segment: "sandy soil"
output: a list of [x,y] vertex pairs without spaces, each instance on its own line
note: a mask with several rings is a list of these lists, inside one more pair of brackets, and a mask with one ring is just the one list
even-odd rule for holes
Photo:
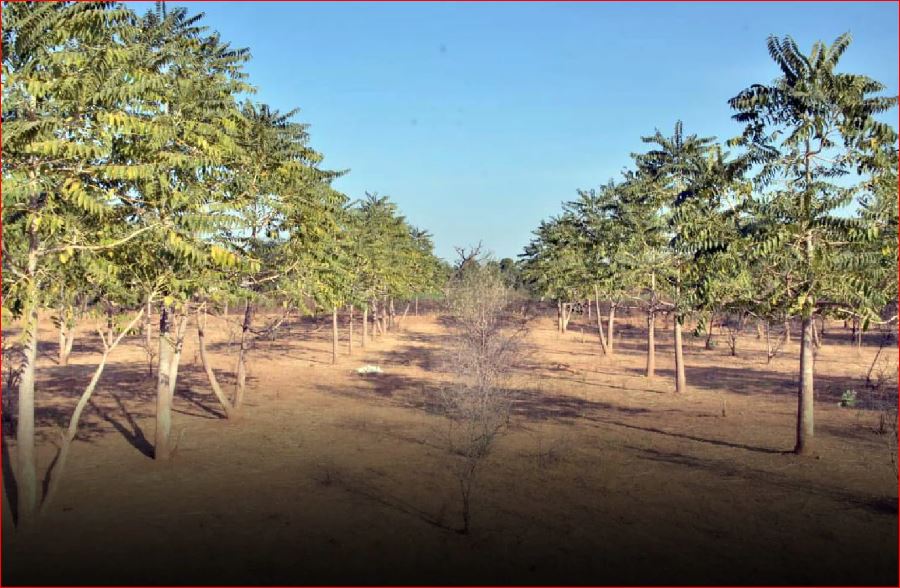
[[[247,407],[236,422],[225,421],[210,391],[196,352],[196,331],[190,328],[176,395],[174,429],[183,435],[172,463],[154,463],[152,456],[154,388],[136,335],[114,352],[73,448],[61,489],[37,531],[17,534],[11,513],[14,440],[4,435],[3,584],[334,584],[405,583],[630,584],[898,584],[897,480],[876,411],[836,406],[843,390],[863,390],[862,380],[878,345],[874,335],[858,354],[839,324],[831,324],[817,359],[817,458],[791,456],[795,423],[797,342],[769,365],[754,333],[742,336],[739,357],[730,357],[724,339],[714,351],[689,334],[686,353],[689,394],[673,395],[670,335],[658,324],[658,378],[643,378],[644,332],[637,317],[622,320],[614,358],[601,358],[595,333],[575,320],[568,335],[559,336],[550,317],[532,321],[528,357],[517,367],[512,424],[480,468],[473,496],[472,532],[462,536],[459,492],[445,440],[445,420],[434,413],[435,394],[445,380],[440,351],[448,332],[435,317],[408,317],[402,329],[348,355],[344,337],[339,364],[330,366],[330,331],[309,320],[289,322],[274,341],[259,341],[252,353]],[[81,325],[70,367],[56,366],[56,336],[48,319],[42,322],[38,389],[41,475],[55,455],[53,428],[66,421],[94,366],[99,346],[89,324]],[[227,390],[232,386],[238,346],[229,340],[235,328],[211,316],[209,342],[214,366]],[[353,371],[368,362],[383,367],[383,375],[364,378]]]

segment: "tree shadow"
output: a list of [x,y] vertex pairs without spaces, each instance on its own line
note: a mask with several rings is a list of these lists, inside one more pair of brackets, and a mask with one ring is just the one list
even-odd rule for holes
[[852,504],[877,514],[897,516],[898,511],[897,498],[859,495],[848,490],[808,480],[790,477],[777,471],[757,469],[745,466],[739,466],[733,461],[723,461],[698,458],[680,453],[662,451],[655,449],[626,446],[627,449],[634,451],[639,459],[678,465],[692,469],[707,471],[718,476],[741,478],[753,483],[774,486],[786,490],[817,495],[834,501]]
[[8,431],[7,423],[3,423],[2,434],[2,470],[4,490],[8,499],[12,516],[14,526],[18,526],[18,497],[16,480],[12,465],[11,457],[7,440],[12,436],[10,431]]
[[588,420],[630,429],[676,438],[689,440],[701,443],[724,447],[739,449],[760,453],[790,455],[792,451],[753,446],[739,443],[707,438],[681,433],[666,431],[653,427],[636,425],[610,420],[593,418],[589,418]]
[[128,410],[118,395],[111,393],[127,426],[115,418],[112,413],[96,404],[92,398],[89,402],[89,404],[97,415],[109,424],[143,455],[152,459],[154,455],[153,447],[132,415]]

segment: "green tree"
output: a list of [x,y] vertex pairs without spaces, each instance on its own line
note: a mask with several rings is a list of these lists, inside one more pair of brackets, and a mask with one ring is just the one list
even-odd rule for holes
[[788,316],[799,317],[802,323],[797,429],[795,452],[801,454],[813,453],[814,419],[814,373],[813,340],[814,316],[823,312],[833,312],[840,303],[841,278],[859,257],[841,255],[855,245],[875,238],[880,228],[864,217],[848,218],[839,211],[859,198],[861,186],[854,172],[872,144],[895,144],[897,135],[888,125],[878,122],[874,116],[893,107],[897,99],[873,95],[884,90],[884,85],[863,75],[836,72],[837,64],[851,41],[849,33],[839,36],[831,46],[817,41],[808,56],[803,54],[791,37],[768,39],[769,53],[783,74],[771,84],[753,84],[730,100],[735,119],[745,125],[744,133],[732,143],[744,147],[759,170],[755,178],[759,190],[754,196],[754,254],[761,256],[780,278],[769,283],[775,287],[765,294],[772,307],[783,308]]

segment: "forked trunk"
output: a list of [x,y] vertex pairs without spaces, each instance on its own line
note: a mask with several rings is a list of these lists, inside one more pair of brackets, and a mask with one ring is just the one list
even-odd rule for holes
[[118,345],[126,334],[138,323],[145,311],[141,309],[126,328],[114,339],[107,341],[105,337],[102,338],[104,350],[100,360],[88,385],[83,392],[71,416],[66,430],[60,434],[60,445],[56,457],[47,476],[49,482],[46,487],[46,492],[40,508],[41,512],[46,512],[57,490],[66,466],[70,448],[76,436],[81,415],[88,403],[104,370],[109,355]]
[[170,372],[174,350],[174,346],[170,336],[169,308],[164,305],[160,314],[159,333],[159,349],[158,354],[156,424],[154,440],[154,460],[163,461],[169,459],[170,455],[171,420],[171,410],[172,398],[170,394],[171,387]]
[[715,320],[715,315],[714,313],[710,315],[709,326],[707,332],[707,336],[705,342],[705,349],[709,350],[713,348],[713,340]]
[[804,316],[802,322],[802,332],[800,356],[800,379],[798,393],[798,406],[795,453],[802,455],[808,455],[813,453],[814,429],[814,366],[812,317]]

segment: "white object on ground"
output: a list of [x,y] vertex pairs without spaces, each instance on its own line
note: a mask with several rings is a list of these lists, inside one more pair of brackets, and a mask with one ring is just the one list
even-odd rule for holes
[[356,372],[363,375],[367,374],[376,373],[382,373],[382,369],[378,366],[372,365],[367,365],[357,368]]

